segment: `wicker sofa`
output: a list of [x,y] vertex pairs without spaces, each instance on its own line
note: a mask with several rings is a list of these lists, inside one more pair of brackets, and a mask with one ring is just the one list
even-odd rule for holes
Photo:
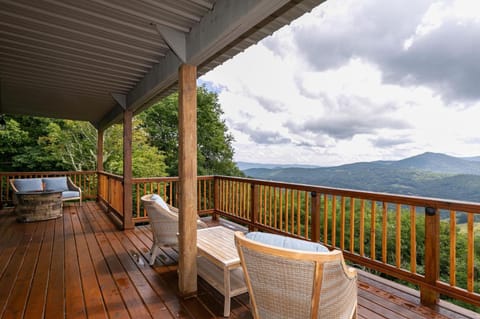
[[[79,204],[82,205],[82,193],[81,188],[75,185],[69,177],[65,176],[59,177],[52,177],[34,178],[12,179],[10,181],[11,188],[13,189],[14,193],[21,192],[28,192],[51,191],[62,191],[62,201],[79,200]],[[16,200],[14,195],[14,197],[14,203]]]

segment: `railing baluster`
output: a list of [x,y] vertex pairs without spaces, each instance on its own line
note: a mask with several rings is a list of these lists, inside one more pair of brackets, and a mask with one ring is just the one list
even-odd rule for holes
[[396,243],[396,247],[395,251],[396,267],[399,268],[401,267],[401,205],[397,203],[396,208],[396,237],[395,241]]
[[474,269],[475,265],[474,260],[474,218],[473,214],[468,214],[467,223],[467,256],[468,254],[467,261],[467,291],[473,292],[474,288]]
[[331,244],[333,247],[337,247],[336,242],[336,224],[337,210],[336,197],[334,194],[332,197],[332,225],[331,232],[332,230],[331,239]]
[[341,198],[341,217],[340,234],[340,245],[339,245],[341,250],[344,250],[345,246],[345,232],[346,212],[346,199],[343,195]]
[[355,199],[352,197],[350,197],[350,243],[350,250],[353,254],[355,251]]
[[311,194],[311,203],[312,201],[311,210],[311,226],[312,230],[311,233],[311,238],[313,242],[319,242],[320,240],[320,195],[316,192],[312,191],[314,192],[309,193]]
[[365,249],[364,251],[365,243],[365,219],[364,221],[365,215],[365,200],[361,198],[360,207],[360,221],[359,228],[360,236],[359,240],[360,250],[360,256],[365,256]]
[[417,263],[416,261],[417,253],[416,249],[417,245],[416,238],[416,207],[414,206],[410,206],[410,230],[411,228],[410,237],[410,270],[412,273],[416,273],[416,267]]
[[382,261],[383,263],[387,263],[387,240],[388,236],[387,234],[388,230],[387,226],[388,222],[388,207],[386,202],[383,202],[382,219]]
[[372,260],[376,260],[376,209],[377,205],[375,200],[371,200],[371,219],[370,240],[370,252],[371,258]]
[[324,204],[323,213],[324,211],[323,223],[323,227],[324,233],[323,242],[326,244],[328,244],[328,200],[328,196],[327,194],[323,194]]
[[449,224],[450,228],[450,268],[449,281],[451,286],[455,286],[456,284],[456,215],[455,211],[451,210],[450,211],[450,220]]

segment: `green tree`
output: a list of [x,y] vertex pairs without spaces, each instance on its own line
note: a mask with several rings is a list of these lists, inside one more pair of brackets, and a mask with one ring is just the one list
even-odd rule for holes
[[6,121],[7,126],[5,130],[0,130],[0,171],[13,171],[13,158],[18,155],[22,154],[25,147],[29,140],[28,133],[21,129],[20,125],[17,121],[13,119],[7,118]]
[[59,123],[55,122],[51,122],[48,127],[48,135],[39,138],[39,144],[44,146],[43,150],[53,155],[57,160],[62,162],[65,167],[70,170],[96,170],[96,158],[97,136],[95,128],[90,123],[85,122],[65,120]]
[[12,168],[17,171],[40,171],[63,170],[69,169],[69,166],[64,163],[58,156],[57,152],[52,152],[52,141],[47,137],[52,129],[56,128],[57,125],[62,125],[63,120],[24,116],[13,116],[12,118],[19,123],[21,130],[27,133],[27,137],[24,141],[23,146],[18,153],[12,157]]
[[[217,94],[213,92],[209,92],[204,86],[197,89],[197,133],[198,151],[197,155],[199,175],[209,175],[214,174],[236,176],[244,176],[233,161],[234,150],[232,146],[233,138],[221,117],[223,112],[219,103]],[[174,176],[178,175],[178,93],[174,93],[153,106],[140,115],[144,121],[145,128],[148,132],[151,143],[164,153],[169,175]]]
[[[152,146],[148,143],[148,138],[147,134],[143,128],[142,121],[138,118],[134,118],[133,122],[132,149],[132,172],[134,177],[155,177],[166,176],[166,170],[165,157],[156,147]],[[123,125],[116,124],[106,130],[104,138],[105,151],[104,166],[105,170],[117,174],[123,174]]]

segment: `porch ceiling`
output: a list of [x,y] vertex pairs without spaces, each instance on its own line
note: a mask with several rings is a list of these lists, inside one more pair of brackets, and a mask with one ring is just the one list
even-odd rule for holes
[[282,0],[253,0],[249,1],[227,0],[136,0],[45,0],[41,1],[21,0],[0,0],[0,113],[22,114],[89,121],[97,127],[105,127],[121,119],[122,107],[127,107],[137,113],[176,89],[178,68],[182,62],[179,56],[187,63],[198,65],[198,75],[203,74],[320,4],[325,0],[286,1]]

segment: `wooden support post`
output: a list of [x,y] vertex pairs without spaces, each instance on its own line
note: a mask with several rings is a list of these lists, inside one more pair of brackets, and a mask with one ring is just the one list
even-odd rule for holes
[[197,266],[196,262],[197,252],[197,234],[196,229],[197,207],[197,109],[196,66],[183,64],[179,67],[179,162],[179,208],[181,213],[179,216],[179,259],[178,263],[179,271],[179,292],[184,297],[189,297],[195,295],[197,291]]
[[[434,286],[439,279],[440,247],[440,215],[435,207],[426,207],[425,210],[425,280],[427,284]],[[421,303],[426,306],[433,307],[437,305],[439,300],[439,293],[431,288],[425,287],[420,287],[420,295]]]
[[132,120],[133,114],[131,110],[124,110],[123,133],[123,199],[123,229],[131,229],[134,227],[133,223],[132,214],[132,180],[133,176],[132,171]]
[[251,203],[251,210],[250,208],[251,214],[251,225],[249,225],[249,231],[255,231],[257,227],[254,227],[258,222],[259,198],[259,186],[256,184],[251,184],[251,200],[250,205]]
[[101,201],[100,200],[101,180],[99,176],[99,172],[103,172],[104,169],[103,164],[103,156],[104,136],[104,130],[102,129],[98,129],[97,132],[97,202]]
[[320,240],[320,215],[319,217],[320,211],[319,212],[320,205],[320,196],[315,192],[311,192],[311,240],[314,242],[319,242]]

